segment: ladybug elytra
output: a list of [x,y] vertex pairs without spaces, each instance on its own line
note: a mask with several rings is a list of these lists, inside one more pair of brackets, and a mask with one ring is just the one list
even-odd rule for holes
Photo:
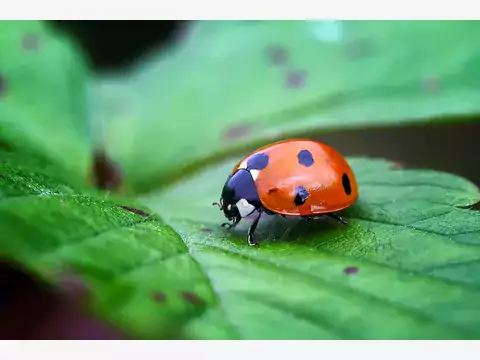
[[230,222],[221,225],[231,228],[235,227],[241,219],[258,212],[249,229],[247,241],[251,245],[257,245],[253,235],[263,212],[270,215],[278,214],[284,216],[298,216],[308,219],[312,219],[324,216],[330,217],[343,224],[347,224],[345,220],[334,213],[354,204],[358,198],[358,186],[353,171],[344,157],[331,147],[321,142],[310,140],[295,139],[277,142],[258,149],[240,161],[233,169],[225,183],[221,194],[220,203],[216,203]]

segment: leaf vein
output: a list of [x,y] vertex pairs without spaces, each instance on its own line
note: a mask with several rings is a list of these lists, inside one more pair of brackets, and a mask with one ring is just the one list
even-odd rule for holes
[[[314,275],[301,271],[292,269],[284,266],[261,258],[248,256],[239,252],[230,249],[217,246],[210,243],[202,243],[201,245],[217,250],[222,251],[247,260],[275,269],[276,271],[280,270],[288,274],[295,276],[300,276],[304,279],[307,278],[316,284],[320,282],[330,287],[330,289],[350,294],[358,297],[362,297],[385,307],[394,309],[405,314],[407,316],[423,321],[428,321],[444,327],[448,325],[444,324],[436,319],[417,310],[409,307],[404,304],[401,304],[363,292],[335,282],[332,282]],[[454,325],[448,324],[449,327],[453,328],[457,331],[467,334],[468,330]]]
[[77,238],[79,239],[73,239],[67,243],[62,245],[53,247],[42,251],[41,256],[51,256],[56,254],[66,249],[71,247],[75,247],[84,245],[87,241],[91,241],[110,232],[118,231],[120,230],[132,228],[142,224],[155,221],[152,219],[147,219],[143,219],[125,224],[119,225],[93,234],[87,237]]
[[[229,317],[222,303],[221,296],[221,290],[215,285],[204,266],[198,259],[195,255],[195,252],[180,232],[177,232],[180,237],[184,243],[186,248],[192,259],[198,266],[201,271],[202,271],[204,276],[207,280],[212,291],[215,295],[218,308],[220,312],[223,316],[231,331],[235,334],[237,338],[242,339],[245,337],[241,335],[241,332],[233,323]],[[213,233],[206,236],[205,239],[207,239],[213,236]]]
[[384,221],[361,217],[357,216],[345,216],[345,218],[349,218],[361,221],[370,222],[383,225],[395,226],[409,228],[413,230],[439,236],[444,237],[448,239],[457,243],[461,243],[462,245],[475,246],[479,246],[480,244],[466,243],[457,241],[453,236],[480,233],[480,230],[461,232],[456,233],[447,235],[442,233],[427,229],[423,229],[414,227],[409,224],[402,224]]

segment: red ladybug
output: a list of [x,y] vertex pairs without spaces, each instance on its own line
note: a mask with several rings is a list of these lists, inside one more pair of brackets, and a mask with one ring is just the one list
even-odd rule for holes
[[346,225],[346,221],[334,213],[352,205],[358,200],[358,186],[353,171],[345,159],[334,149],[323,143],[311,140],[294,139],[274,143],[259,149],[250,154],[237,164],[230,174],[223,188],[220,203],[216,203],[224,213],[225,217],[233,223],[225,223],[221,225],[232,229],[244,218],[257,211],[258,213],[248,231],[248,245],[258,245],[253,236],[262,212],[272,215],[277,214],[284,216],[300,216],[304,218],[311,219],[323,216],[328,216]]

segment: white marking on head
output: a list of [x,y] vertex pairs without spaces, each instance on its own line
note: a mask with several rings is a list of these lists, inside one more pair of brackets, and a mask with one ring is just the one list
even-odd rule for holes
[[247,167],[247,160],[245,160],[240,164],[239,169],[246,169]]
[[256,181],[257,178],[259,174],[259,170],[250,170],[250,173],[254,181]]
[[245,217],[249,215],[255,211],[255,207],[249,203],[246,199],[240,199],[236,204],[238,210],[241,216],[241,217]]

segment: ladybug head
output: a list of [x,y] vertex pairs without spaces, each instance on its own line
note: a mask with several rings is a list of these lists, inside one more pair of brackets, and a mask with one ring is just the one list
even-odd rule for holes
[[255,183],[249,171],[245,169],[240,169],[228,178],[223,188],[220,200],[220,203],[214,203],[214,205],[218,205],[224,213],[225,217],[231,221],[250,215],[261,206]]

